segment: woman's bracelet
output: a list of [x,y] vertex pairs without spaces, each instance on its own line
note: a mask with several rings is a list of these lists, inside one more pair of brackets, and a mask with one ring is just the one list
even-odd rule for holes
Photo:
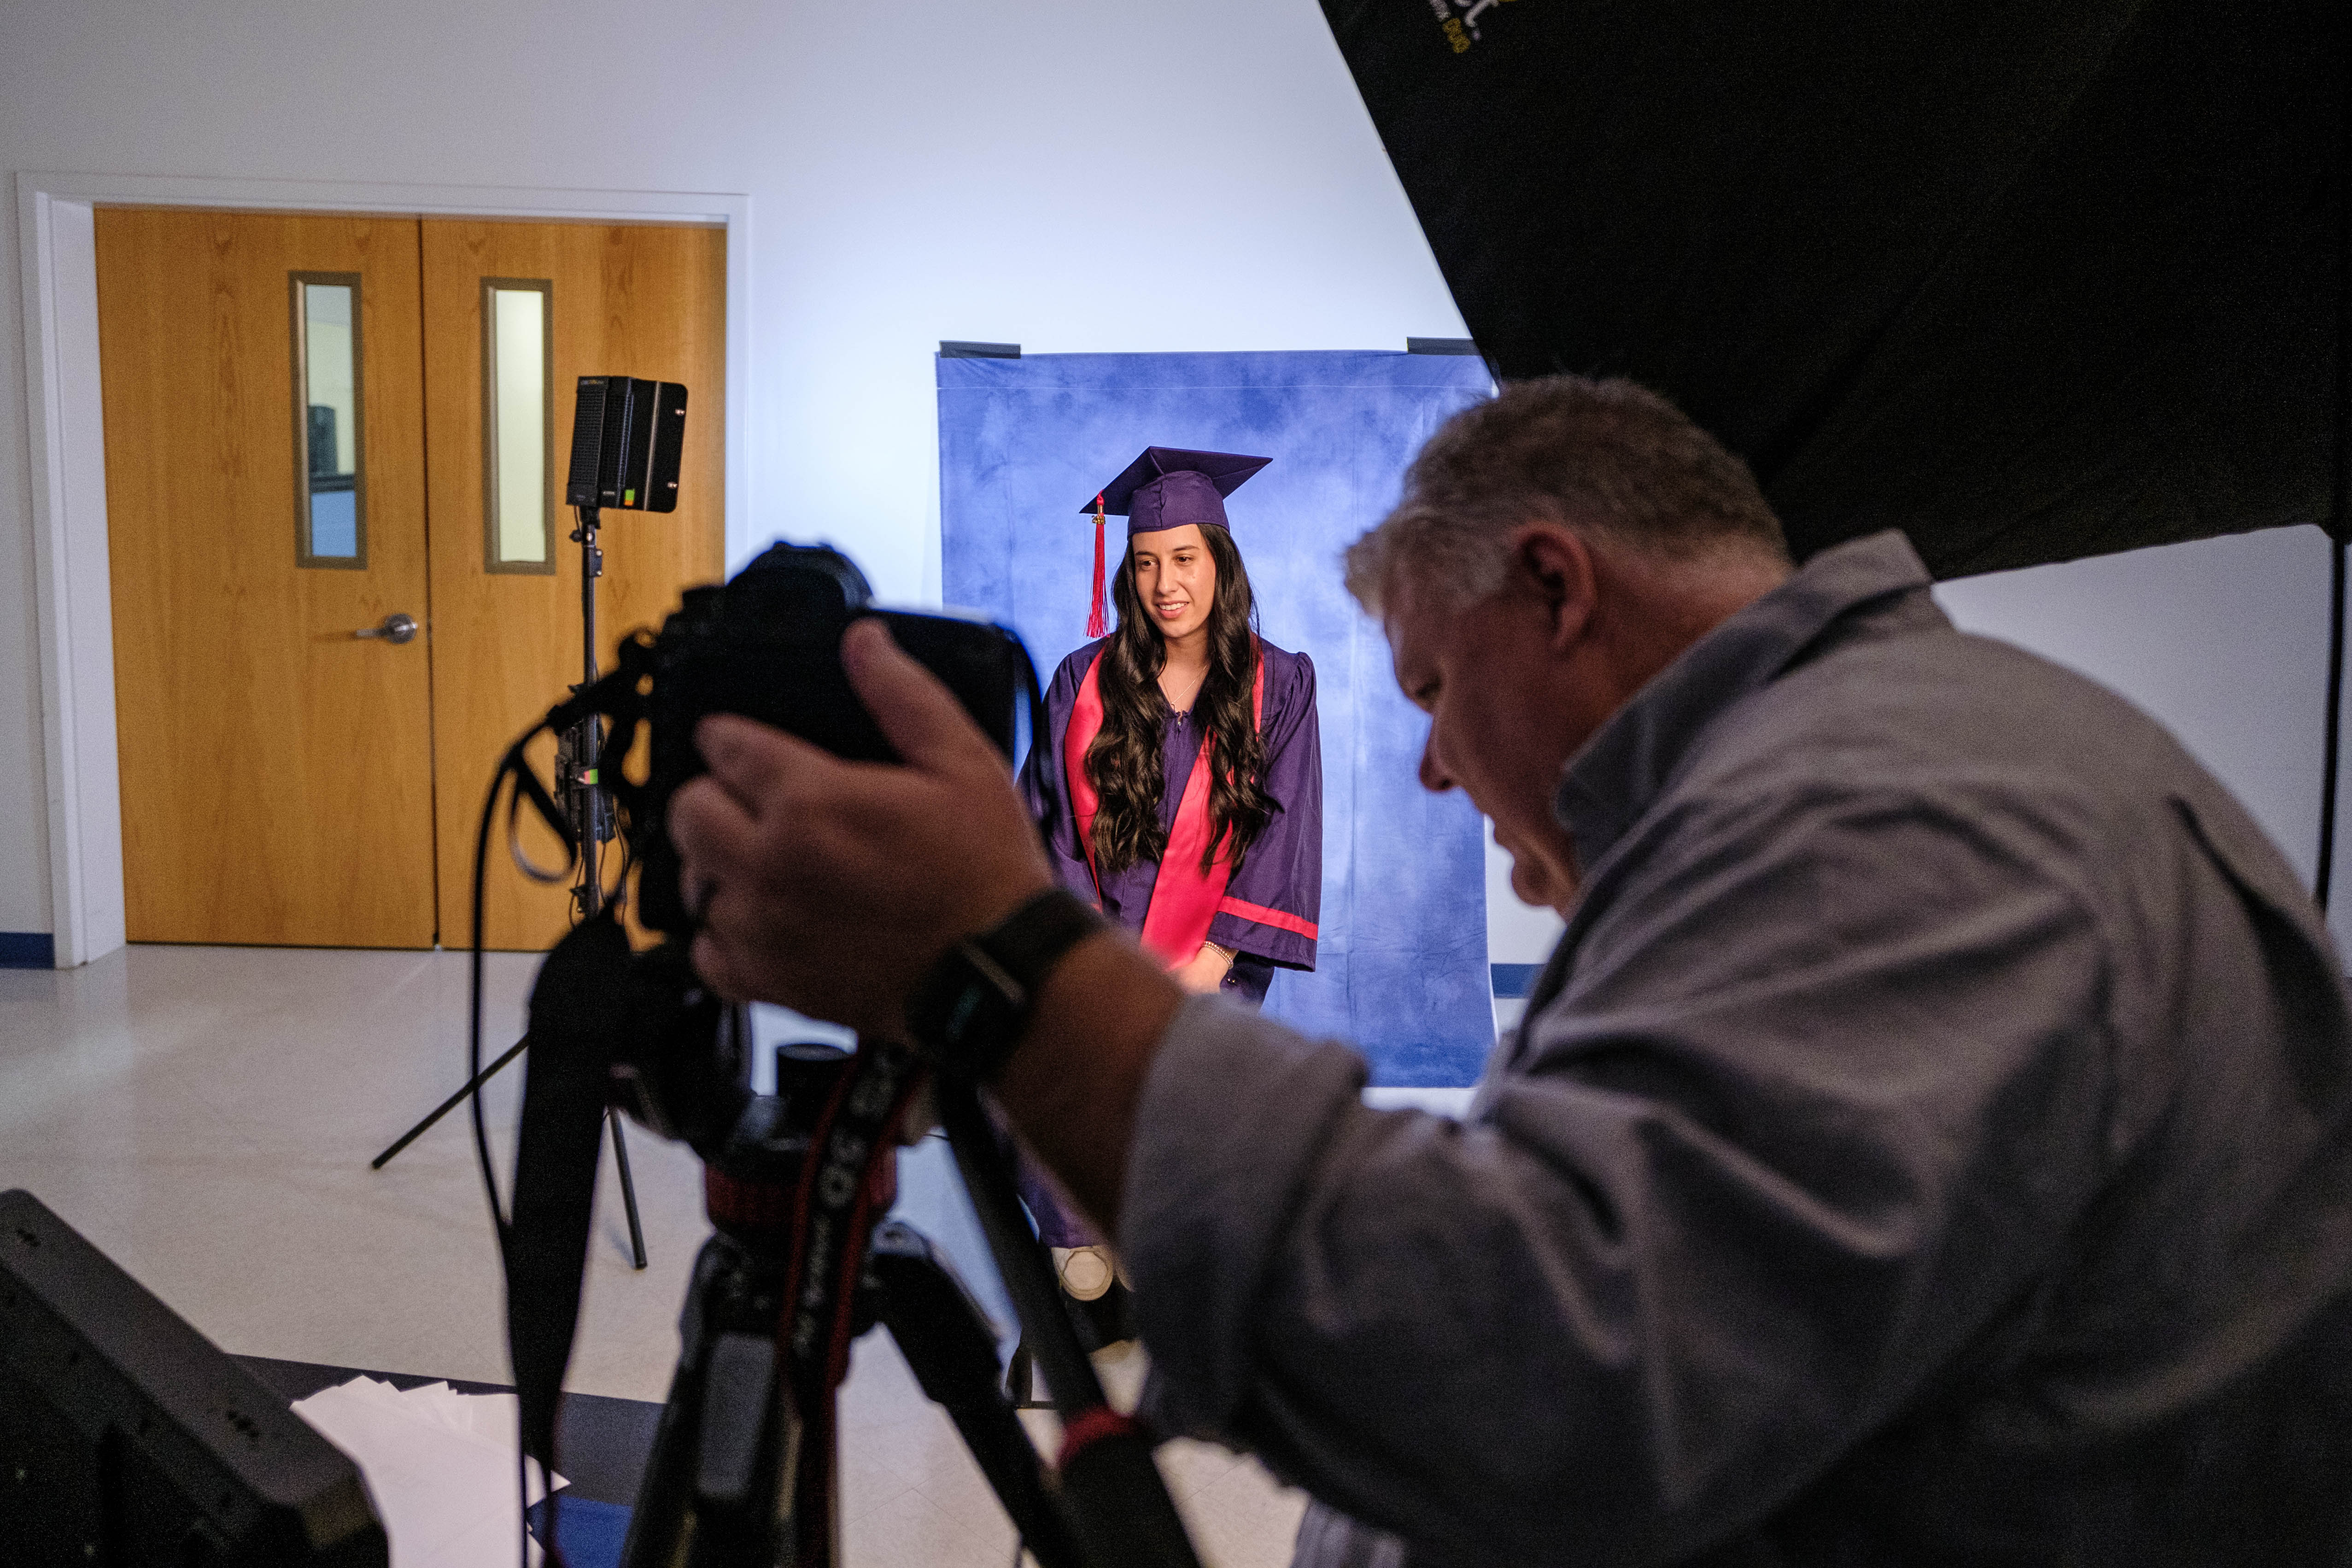
[[1234,962],[1236,955],[1235,951],[1213,942],[1203,941],[1202,946],[1205,950],[1216,952],[1229,965]]

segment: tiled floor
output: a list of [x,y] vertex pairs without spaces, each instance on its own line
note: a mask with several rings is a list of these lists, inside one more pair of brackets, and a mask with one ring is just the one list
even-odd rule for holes
[[[26,1187],[215,1342],[234,1353],[498,1383],[507,1381],[497,1258],[463,1116],[451,1117],[378,1173],[368,1159],[463,1079],[465,961],[457,954],[137,946],[75,972],[0,971],[0,1187]],[[843,1400],[845,1534],[851,1563],[879,1568],[1009,1563],[1013,1533],[942,1414],[925,1400],[886,1335],[860,1342]],[[703,1237],[698,1166],[688,1152],[631,1128],[630,1146],[652,1266],[633,1270],[608,1159],[570,1386],[588,1394],[662,1400],[677,1348],[674,1322],[693,1255]],[[1252,1462],[1203,1445],[1173,1444],[1163,1465],[1209,1564],[1237,1568],[1285,1563],[1302,1503]],[[954,1199],[919,1160],[908,1162],[908,1211],[964,1264]],[[488,961],[490,1040],[514,1037],[535,961],[499,956]],[[509,1068],[486,1098],[499,1169],[505,1171],[519,1076]],[[1105,1372],[1130,1387],[1140,1375],[1139,1352]]]

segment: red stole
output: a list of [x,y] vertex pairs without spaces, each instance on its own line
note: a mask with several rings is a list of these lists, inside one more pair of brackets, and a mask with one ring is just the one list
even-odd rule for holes
[[[1231,874],[1228,843],[1205,874],[1199,868],[1212,832],[1209,808],[1213,736],[1205,732],[1175,814],[1139,936],[1143,947],[1171,970],[1191,961],[1204,942]],[[1099,654],[1085,675],[1074,703],[1065,742],[1065,766],[1078,839],[1091,872],[1093,866],[1092,826],[1098,810],[1098,796],[1085,771],[1086,753],[1103,725],[1103,706],[1098,688]],[[1255,719],[1262,727],[1265,661],[1259,657],[1253,696]]]

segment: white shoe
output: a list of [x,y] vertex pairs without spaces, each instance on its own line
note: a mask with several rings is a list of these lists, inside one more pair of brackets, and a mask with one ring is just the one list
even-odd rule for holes
[[1109,1248],[1099,1245],[1076,1247],[1052,1247],[1053,1261],[1063,1290],[1074,1300],[1084,1302],[1097,1300],[1107,1293],[1115,1277],[1115,1266]]

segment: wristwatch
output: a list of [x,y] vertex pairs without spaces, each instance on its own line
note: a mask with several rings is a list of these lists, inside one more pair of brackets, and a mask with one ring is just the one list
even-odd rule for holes
[[1065,889],[1056,889],[1035,895],[991,930],[956,943],[929,969],[908,1000],[908,1018],[915,1044],[941,1069],[978,1083],[992,1079],[1013,1051],[1026,1026],[1034,996],[1055,964],[1078,942],[1107,925],[1101,914]]

